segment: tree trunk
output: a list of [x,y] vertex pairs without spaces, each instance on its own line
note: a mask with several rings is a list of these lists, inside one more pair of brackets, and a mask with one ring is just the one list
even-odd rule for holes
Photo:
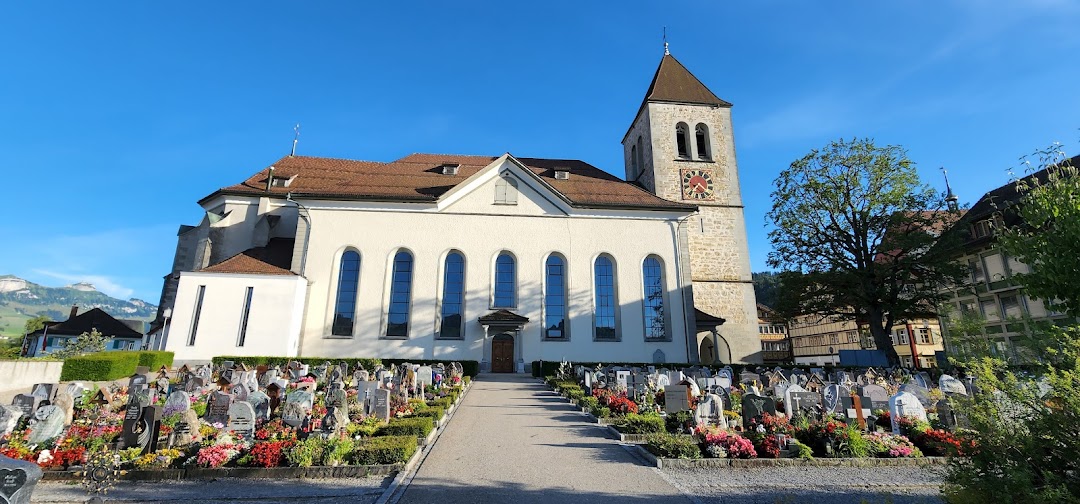
[[892,322],[888,320],[879,310],[871,309],[867,312],[868,318],[868,324],[877,349],[883,351],[891,367],[896,367],[900,366],[900,359],[893,345],[891,334]]

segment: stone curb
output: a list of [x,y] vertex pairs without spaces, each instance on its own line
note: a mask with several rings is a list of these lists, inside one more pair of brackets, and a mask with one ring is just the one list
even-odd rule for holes
[[620,442],[638,444],[646,442],[647,434],[628,434],[620,432],[613,425],[607,425],[607,430],[613,434]]
[[638,454],[650,464],[658,468],[686,469],[701,468],[728,468],[735,469],[781,467],[842,467],[857,468],[880,467],[920,467],[945,465],[948,459],[944,457],[898,458],[822,458],[806,460],[800,459],[716,459],[712,458],[696,459],[677,459],[657,457],[640,445],[635,445]]

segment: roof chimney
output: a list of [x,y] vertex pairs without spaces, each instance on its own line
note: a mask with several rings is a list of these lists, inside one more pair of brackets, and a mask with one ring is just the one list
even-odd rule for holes
[[76,317],[78,313],[78,306],[76,305],[72,305],[69,316],[69,320],[70,320]]

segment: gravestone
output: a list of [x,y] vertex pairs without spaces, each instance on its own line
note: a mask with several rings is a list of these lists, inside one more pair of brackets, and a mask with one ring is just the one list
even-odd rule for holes
[[665,399],[664,411],[670,414],[682,411],[690,411],[690,404],[688,398],[688,387],[684,385],[669,385],[664,388],[664,401]]
[[328,383],[333,383],[342,380],[344,376],[338,366],[333,367],[329,368],[327,379]]
[[796,389],[797,385],[793,385],[787,392],[787,399],[786,406],[789,412],[789,416],[793,416],[797,413],[801,413],[806,416],[812,417],[816,417],[818,409],[820,405],[821,396],[816,392]]
[[926,412],[920,401],[915,395],[908,392],[900,392],[890,398],[888,402],[892,425],[892,430],[893,434],[900,434],[899,421],[900,417],[907,417],[917,420],[926,421],[927,417]]
[[287,401],[282,409],[281,419],[284,423],[294,428],[298,428],[303,425],[309,411],[304,409],[301,403],[297,402],[289,402]]
[[328,407],[332,407],[344,409],[347,408],[347,394],[345,391],[341,382],[335,382],[330,390],[326,393],[325,404]]
[[354,372],[352,382],[355,387],[358,382],[365,382],[370,380],[370,374],[365,370],[361,369]]
[[739,376],[739,382],[743,384],[751,384],[762,381],[759,374],[754,373],[746,371],[742,371]]
[[926,389],[914,383],[907,383],[900,387],[899,391],[904,392],[909,392],[917,397],[924,408],[928,408],[932,406],[933,402],[930,398]]
[[225,425],[228,421],[228,415],[229,409],[232,403],[232,396],[222,392],[215,392],[210,395],[204,417],[205,421],[210,424],[218,424]]
[[743,396],[742,403],[742,408],[743,428],[750,427],[751,421],[755,421],[761,423],[765,413],[772,415],[776,415],[776,406],[773,398],[748,393]]
[[255,413],[254,417],[256,421],[264,421],[269,419],[271,414],[270,403],[271,400],[269,396],[261,391],[257,390],[248,395],[246,402],[250,404],[253,408]]
[[873,411],[880,410],[889,410],[889,397],[885,388],[875,384],[869,384],[862,387],[861,394],[863,397],[863,405]]
[[299,403],[306,410],[310,411],[314,404],[314,395],[312,392],[305,389],[297,389],[287,395],[286,400],[288,402],[292,402]]
[[383,420],[389,419],[390,415],[390,390],[379,388],[374,390],[374,400],[373,407],[375,416]]
[[666,357],[663,351],[658,349],[653,353],[652,362],[656,364],[661,364],[666,362]]
[[184,412],[191,408],[191,399],[189,393],[182,391],[177,391],[170,393],[163,407],[163,415],[168,416]]
[[628,370],[619,370],[615,372],[615,381],[617,386],[628,389],[629,387],[629,378],[632,373]]
[[248,398],[249,391],[247,387],[244,383],[237,383],[229,387],[229,391],[236,401],[244,401]]
[[60,408],[64,415],[64,426],[71,425],[73,420],[75,399],[63,389],[62,391],[57,392],[53,400],[52,404]]
[[33,422],[30,427],[30,434],[27,442],[31,445],[41,445],[46,441],[58,437],[64,431],[64,412],[58,407],[54,405],[48,405],[38,408],[33,415]]
[[863,407],[861,396],[849,396],[842,397],[843,406],[846,418],[850,420],[855,420],[862,429],[866,429],[866,419],[871,413],[870,409]]
[[932,387],[932,381],[930,375],[924,371],[922,371],[913,375],[912,376],[912,380],[915,384],[924,389],[928,389]]
[[825,387],[823,393],[822,408],[825,413],[829,414],[838,413],[842,413],[843,405],[841,400],[842,398],[841,386],[834,384]]
[[144,367],[140,367],[142,368],[137,369],[136,373],[129,377],[128,386],[129,390],[135,388],[143,386],[148,385],[148,378],[145,372],[140,374],[139,369],[147,369]]
[[9,504],[30,504],[31,496],[37,483],[43,476],[43,470],[35,463],[13,459],[0,454],[0,501]]
[[41,383],[33,385],[31,396],[39,397],[44,401],[51,403],[54,394],[57,387],[57,385],[53,383]]
[[24,394],[17,394],[12,401],[12,406],[13,406],[21,410],[26,417],[31,417],[37,408],[40,398]]
[[433,384],[433,369],[429,366],[421,366],[416,372],[416,382],[419,387],[423,388],[429,386]]
[[0,439],[9,434],[14,430],[23,415],[23,411],[18,407],[4,405],[0,407]]
[[253,407],[250,403],[242,401],[236,401],[231,404],[228,411],[229,418],[228,420],[227,429],[235,432],[241,435],[245,440],[252,440],[254,436],[255,424],[255,411]]
[[967,389],[962,381],[954,377],[944,373],[939,379],[939,386],[943,393],[948,394],[952,394],[967,395]]

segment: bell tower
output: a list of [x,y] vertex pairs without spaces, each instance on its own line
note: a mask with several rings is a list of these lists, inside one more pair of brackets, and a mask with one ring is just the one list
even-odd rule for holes
[[697,205],[699,210],[684,223],[678,233],[688,258],[697,327],[695,355],[704,363],[761,363],[761,350],[745,223],[731,121],[732,104],[719,98],[669,53],[665,46],[665,53],[623,142],[626,179],[665,199]]

